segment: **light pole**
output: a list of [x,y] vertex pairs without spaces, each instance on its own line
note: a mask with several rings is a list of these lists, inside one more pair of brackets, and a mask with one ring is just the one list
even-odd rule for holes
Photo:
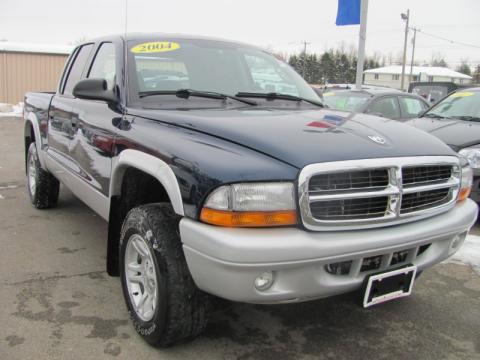
[[403,53],[402,71],[401,80],[401,89],[403,92],[404,88],[405,69],[406,61],[407,41],[408,36],[409,24],[409,9],[407,9],[407,13],[401,13],[401,16],[402,20],[406,21],[405,30],[404,48]]
[[360,26],[359,33],[359,40],[358,53],[356,74],[355,90],[361,90],[362,86],[363,78],[363,73],[365,53],[366,33],[367,20],[368,6],[368,0],[361,0]]
[[305,80],[306,77],[307,61],[307,45],[311,44],[309,43],[311,42],[303,41],[304,49],[303,54],[304,60],[302,72],[302,76]]
[[413,81],[412,80],[413,69],[414,61],[415,48],[416,36],[417,28],[413,27],[413,31],[414,33],[412,41],[412,55],[411,60],[410,71],[409,82]]

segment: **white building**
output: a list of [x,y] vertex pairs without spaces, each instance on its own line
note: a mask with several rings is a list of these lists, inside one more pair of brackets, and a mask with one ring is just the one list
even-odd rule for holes
[[[453,82],[459,84],[472,84],[472,77],[452,70],[444,67],[414,66],[412,70],[412,81],[439,82],[439,81],[448,82]],[[364,84],[368,85],[383,86],[400,89],[401,81],[402,66],[398,65],[394,65],[364,71]],[[407,89],[410,82],[410,66],[405,66],[405,81],[404,88]]]

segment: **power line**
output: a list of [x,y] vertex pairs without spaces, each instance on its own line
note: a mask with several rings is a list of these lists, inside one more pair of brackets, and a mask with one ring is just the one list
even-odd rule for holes
[[478,48],[480,49],[480,45],[476,45],[462,42],[449,39],[436,35],[429,33],[426,32],[422,30],[418,29],[418,32],[422,33],[422,34],[448,42],[454,44],[465,46],[469,47]]

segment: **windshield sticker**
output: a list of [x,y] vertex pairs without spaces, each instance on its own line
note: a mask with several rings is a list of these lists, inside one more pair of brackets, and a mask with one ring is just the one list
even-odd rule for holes
[[326,96],[332,96],[336,94],[332,92],[325,92],[327,93],[323,93],[324,98]]
[[180,44],[179,44],[175,42],[163,41],[161,42],[153,42],[143,43],[135,46],[129,50],[133,53],[152,53],[167,52],[176,50],[180,48]]
[[473,92],[469,92],[463,91],[465,92],[459,92],[455,93],[450,96],[451,98],[464,97],[473,96],[474,94]]

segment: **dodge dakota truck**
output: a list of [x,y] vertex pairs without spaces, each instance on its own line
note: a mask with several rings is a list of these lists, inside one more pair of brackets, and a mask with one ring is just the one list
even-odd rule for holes
[[361,304],[366,307],[410,295],[417,274],[451,256],[460,248],[477,215],[477,205],[468,198],[473,174],[468,162],[435,137],[413,127],[374,116],[328,110],[308,84],[283,61],[263,50],[249,45],[217,39],[171,34],[134,34],[96,39],[77,46],[70,56],[55,93],[26,93],[24,134],[27,187],[32,205],[40,210],[57,205],[60,182],[108,222],[106,271],[113,276],[119,276],[127,308],[137,332],[151,345],[166,346],[198,336],[205,327],[214,297],[247,303],[272,304],[306,301],[350,292],[361,294]]

